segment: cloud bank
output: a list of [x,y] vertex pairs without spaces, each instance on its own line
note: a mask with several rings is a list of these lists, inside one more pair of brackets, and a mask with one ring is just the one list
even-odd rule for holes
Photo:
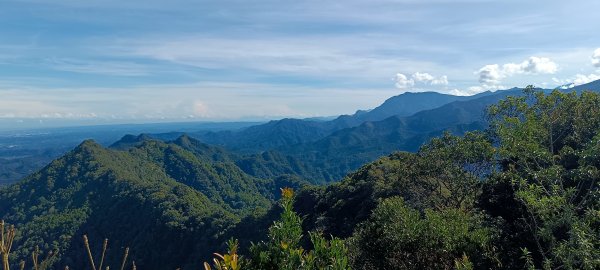
[[[556,83],[561,84],[560,88],[565,89],[571,88],[580,85],[589,83],[600,79],[600,69],[595,72],[590,74],[577,74],[567,79],[559,79],[555,77],[551,79]],[[600,48],[597,48],[592,54],[591,60],[592,66],[597,68],[600,67]]]
[[395,84],[396,88],[403,90],[428,90],[430,91],[435,89],[424,89],[421,87],[434,86],[446,86],[449,84],[447,75],[437,77],[425,72],[416,72],[409,76],[402,73],[397,73],[395,79]]
[[476,73],[479,77],[479,82],[484,85],[498,85],[504,79],[519,74],[528,74],[532,75],[543,74],[553,74],[558,71],[559,65],[548,58],[532,56],[528,59],[520,63],[508,63],[501,66],[497,64],[487,65],[478,70]]

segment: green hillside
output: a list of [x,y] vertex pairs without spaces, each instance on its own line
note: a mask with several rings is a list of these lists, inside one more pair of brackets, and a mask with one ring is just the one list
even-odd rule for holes
[[[226,265],[231,269],[587,269],[600,268],[600,185],[600,94],[590,92],[564,94],[558,91],[546,94],[527,87],[521,96],[505,98],[487,109],[488,128],[458,136],[447,132],[430,140],[414,152],[397,152],[362,166],[339,182],[326,186],[312,186],[292,175],[260,178],[248,173],[239,156],[184,136],[168,143],[148,138],[127,138],[129,142],[109,150],[89,140],[40,171],[18,183],[0,190],[0,217],[19,229],[11,259],[14,268],[19,260],[28,258],[38,244],[43,251],[57,249],[59,255],[53,263],[54,269],[87,267],[82,235],[89,234],[93,250],[100,250],[103,237],[111,239],[106,264],[116,266],[125,246],[130,248],[130,257],[140,269],[200,269],[213,252],[223,252],[227,239],[233,238],[225,255],[215,255],[214,267]],[[282,161],[282,168],[294,167],[291,161],[265,152],[256,159],[255,173]]]
[[[85,260],[80,238],[83,234],[111,238],[114,249],[109,250],[109,258],[119,258],[123,251],[119,247],[130,245],[134,259],[140,268],[150,268],[158,264],[172,268],[190,266],[199,267],[199,258],[207,258],[218,244],[216,238],[247,214],[257,209],[266,209],[270,207],[273,188],[272,183],[248,176],[231,164],[223,163],[206,163],[176,145],[153,141],[147,141],[137,147],[124,151],[108,150],[91,141],[86,141],[65,156],[53,162],[41,171],[14,185],[0,191],[0,212],[5,220],[20,227],[26,237],[18,238],[15,245],[21,247],[14,253],[16,258],[27,258],[37,244],[46,250],[57,248],[62,251],[58,263],[78,269],[83,268]],[[101,239],[96,239],[95,244],[101,245]],[[107,261],[115,266],[117,261]]]

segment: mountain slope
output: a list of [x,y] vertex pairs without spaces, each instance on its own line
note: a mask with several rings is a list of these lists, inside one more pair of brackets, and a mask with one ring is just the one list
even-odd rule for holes
[[[483,119],[484,111],[486,107],[510,95],[521,95],[521,90],[517,88],[492,92],[485,92],[471,96],[455,96],[433,92],[407,93],[392,97],[379,106],[369,111],[359,111],[352,115],[343,115],[331,121],[317,121],[297,119],[282,119],[236,131],[214,132],[193,135],[210,144],[218,144],[229,148],[246,152],[258,152],[275,148],[287,147],[297,144],[308,144],[325,138],[338,131],[356,127],[366,122],[378,122],[390,117],[402,117],[406,119],[410,119],[407,128],[411,131],[430,132],[457,125],[470,124]],[[600,80],[569,89],[564,91],[600,90]]]
[[457,96],[442,94],[434,92],[423,92],[421,93],[405,93],[390,98],[381,105],[369,111],[360,111],[352,115],[343,115],[331,121],[318,121],[298,119],[285,119],[272,121],[268,123],[251,127],[238,131],[212,132],[193,135],[208,143],[222,145],[234,149],[249,152],[265,150],[273,148],[316,141],[336,131],[357,126],[367,121],[379,121],[392,116],[408,116],[423,110],[436,108],[454,101],[475,99],[492,93],[488,92],[473,96]]
[[[131,245],[131,257],[141,269],[156,269],[157,265],[169,268],[198,269],[202,259],[208,258],[221,241],[217,238],[238,222],[242,217],[256,209],[269,209],[274,187],[274,182],[257,179],[247,175],[231,164],[210,163],[199,160],[191,153],[176,145],[149,140],[137,147],[122,151],[108,150],[91,141],[86,141],[69,153],[35,174],[12,186],[0,190],[0,218],[18,226],[27,237],[16,240],[15,246],[22,247],[14,253],[19,259],[28,257],[34,246],[41,244],[43,249],[58,248],[61,252],[58,265],[68,265],[74,269],[86,268],[81,236],[86,233],[93,237],[108,237],[111,242],[107,263],[116,267],[124,247]],[[100,249],[101,239],[95,239],[93,248]]]
[[[291,186],[297,186],[308,182],[300,179],[321,179],[323,174],[319,171],[314,170],[296,158],[274,150],[265,151],[261,153],[251,154],[242,154],[229,151],[222,147],[206,144],[186,134],[184,134],[172,141],[166,141],[171,145],[175,145],[193,154],[196,159],[209,163],[222,164],[226,166],[233,167],[235,171],[240,171],[259,179],[255,180],[264,182],[263,178],[275,181],[294,178],[297,183]],[[111,147],[113,149],[128,151],[135,148],[139,148],[153,140],[157,142],[159,141],[151,138],[155,135],[147,136],[142,134],[138,136],[130,135],[126,135],[120,140],[114,143]],[[277,195],[278,189],[273,192]]]
[[[431,138],[440,135],[445,131],[460,135],[468,131],[483,129],[487,126],[485,116],[487,107],[509,96],[518,96],[523,95],[522,89],[514,88],[492,93],[488,92],[478,95],[473,99],[454,101],[434,109],[421,111],[406,117],[393,116],[380,121],[369,121],[355,127],[339,130],[321,139],[303,144],[279,148],[278,150],[291,155],[309,166],[325,172],[321,181],[329,182],[338,180],[349,172],[357,169],[360,165],[374,160],[381,156],[387,155],[395,151],[416,151],[425,142]],[[563,91],[567,92],[600,91],[600,81],[597,81]],[[552,90],[537,89],[548,93]]]
[[340,120],[349,121],[356,125],[368,121],[379,121],[392,116],[397,116],[402,117],[409,116],[421,111],[433,109],[455,101],[465,101],[493,94],[492,92],[486,92],[471,96],[457,96],[432,92],[422,92],[414,93],[409,92],[389,98],[381,105],[367,112],[358,113],[350,116],[340,117]]
[[300,119],[282,119],[251,127],[238,131],[211,132],[199,134],[193,134],[194,137],[198,137],[203,141],[212,144],[225,146],[231,149],[244,152],[255,152],[285,145],[291,145],[315,140],[325,136],[331,132],[330,127],[325,122],[304,120]]

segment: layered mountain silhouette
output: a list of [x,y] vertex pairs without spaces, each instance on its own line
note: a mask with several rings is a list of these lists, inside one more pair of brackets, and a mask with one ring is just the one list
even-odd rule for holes
[[[42,169],[17,183],[0,189],[0,218],[18,227],[22,233],[16,240],[14,258],[27,259],[37,244],[44,250],[59,249],[58,265],[68,265],[73,269],[84,269],[87,263],[81,235],[90,234],[93,250],[100,250],[104,236],[110,239],[111,247],[107,252],[107,265],[117,266],[125,247],[131,247],[131,257],[141,269],[169,268],[198,269],[228,237],[257,238],[258,224],[269,224],[273,211],[272,206],[281,187],[300,187],[309,183],[322,183],[338,181],[352,171],[381,157],[400,150],[415,151],[430,138],[448,131],[457,134],[486,128],[485,109],[508,96],[522,95],[522,90],[517,88],[469,97],[452,97],[431,93],[405,94],[392,98],[376,109],[327,121],[312,121],[286,119],[248,128],[237,132],[182,135],[177,133],[128,135],[107,148],[88,140]],[[305,206],[321,214],[310,216],[311,221],[324,223],[324,229],[348,234],[360,219],[349,222],[335,218],[341,214],[346,217],[357,211],[363,220],[375,205],[362,204],[371,194],[372,182],[366,181],[380,170],[379,164],[396,164],[393,170],[402,170],[414,156],[409,153],[399,153],[377,161],[349,176],[342,182],[325,191],[306,189],[300,198]],[[569,91],[600,90],[600,81],[566,90]],[[206,143],[218,136],[223,136],[219,146]],[[438,100],[430,104],[420,103],[419,98]],[[323,193],[325,199],[311,195],[312,191]],[[406,107],[392,110],[396,106]]]
[[212,132],[193,135],[210,144],[223,145],[235,150],[249,152],[316,141],[325,137],[339,130],[354,127],[368,121],[380,121],[392,116],[409,116],[420,111],[436,108],[455,101],[463,101],[475,99],[493,94],[491,91],[472,96],[456,96],[431,92],[410,93],[410,92],[389,98],[381,105],[369,111],[359,111],[352,115],[343,115],[329,121],[321,121],[297,119],[286,119],[271,121],[267,123],[251,127],[238,131],[230,131]]
[[[192,135],[207,143],[215,143],[234,150],[249,153],[268,150],[293,160],[305,167],[311,168],[310,173],[302,176],[310,181],[315,183],[336,181],[351,171],[381,156],[397,151],[416,151],[422,143],[447,131],[460,135],[468,131],[484,129],[486,125],[486,108],[509,96],[523,96],[523,88],[514,88],[494,92],[487,92],[467,97],[453,96],[430,92],[418,93],[407,93],[390,98],[380,106],[370,111],[362,111],[350,116],[342,116],[330,121],[307,121],[299,119],[285,119],[256,126],[236,132],[201,134]],[[564,90],[565,92],[600,91],[600,80]],[[552,89],[537,89],[549,93]]]

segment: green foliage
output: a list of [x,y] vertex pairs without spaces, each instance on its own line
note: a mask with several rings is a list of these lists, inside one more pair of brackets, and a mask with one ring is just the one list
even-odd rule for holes
[[[188,254],[198,254],[206,259],[212,250],[221,243],[220,237],[243,217],[253,212],[255,208],[269,208],[273,182],[253,178],[236,169],[231,163],[206,161],[177,146],[153,141],[148,141],[126,151],[108,150],[91,141],[86,141],[70,153],[55,161],[46,168],[15,185],[0,190],[0,217],[23,229],[15,240],[14,260],[27,259],[38,244],[44,250],[60,250],[55,264],[79,269],[86,266],[85,251],[79,240],[82,234],[112,238],[114,248],[107,249],[107,258],[116,258],[106,264],[117,265],[122,253],[122,246],[131,246],[132,256],[140,268],[150,268],[153,264],[171,268],[181,267],[187,269],[200,267],[198,259]],[[98,241],[90,241],[92,250],[99,250]]]
[[473,270],[474,268],[473,264],[466,255],[464,255],[460,258],[455,260],[455,269],[458,270]]
[[[216,253],[214,254],[216,258],[213,259],[213,267],[217,270],[239,270],[243,269],[243,258],[237,254],[238,250],[238,245],[239,245],[237,240],[230,239],[228,242],[228,254],[223,255]],[[212,270],[212,268],[209,264],[205,262],[204,265],[205,270]]]
[[336,238],[328,241],[319,233],[310,233],[310,238],[313,246],[313,250],[309,251],[303,249],[300,245],[302,237],[301,218],[292,210],[294,195],[291,189],[282,189],[281,206],[283,209],[280,219],[273,224],[270,228],[268,242],[264,242],[254,245],[250,248],[250,257],[248,269],[287,269],[291,270],[296,269],[303,269],[340,270],[349,269],[347,255],[347,251],[343,241]]
[[600,197],[598,179],[600,179],[600,165],[597,161],[598,146],[600,142],[600,96],[586,91],[580,95],[573,93],[567,94],[555,91],[547,96],[528,87],[527,96],[508,99],[490,108],[491,130],[499,144],[498,151],[502,171],[496,175],[497,183],[510,183],[514,190],[513,197],[524,209],[521,217],[533,237],[534,245],[529,247],[526,267],[531,268],[598,269],[600,265],[600,221],[598,213],[600,209]]
[[[460,137],[444,133],[425,144],[415,153],[397,152],[364,166],[338,183],[328,186],[311,186],[295,175],[331,177],[372,154],[390,151],[397,143],[415,135],[397,131],[412,122],[397,118],[388,120],[398,125],[387,131],[386,143],[373,136],[365,148],[351,148],[378,127],[366,124],[354,130],[360,135],[344,137],[343,133],[336,134],[340,140],[319,142],[325,152],[341,150],[331,159],[315,150],[305,154],[316,163],[310,168],[291,157],[272,151],[242,157],[183,136],[170,144],[146,139],[123,145],[117,150],[106,149],[88,140],[41,171],[14,185],[0,189],[0,217],[19,227],[11,259],[25,259],[39,246],[44,250],[59,250],[55,265],[85,268],[85,250],[77,239],[84,234],[113,238],[115,248],[106,250],[107,258],[119,258],[124,246],[131,246],[131,257],[143,269],[168,268],[197,269],[224,240],[233,237],[242,241],[228,243],[229,250],[225,255],[215,254],[211,265],[205,264],[205,269],[348,269],[352,266],[357,269],[599,269],[600,262],[600,95],[586,92],[580,95],[555,92],[546,95],[528,87],[523,96],[507,98],[488,110],[489,128],[483,132],[468,132]],[[283,189],[279,207],[271,205],[279,196],[276,191],[287,186],[301,189],[296,199],[291,189]],[[262,234],[268,236],[249,249],[247,258],[241,256],[249,239],[260,240]],[[100,250],[99,241],[91,241],[90,250]]]
[[408,205],[420,210],[429,209],[444,209],[449,208],[472,209],[477,196],[480,192],[481,181],[493,170],[493,146],[483,133],[469,133],[462,137],[453,136],[447,133],[425,145],[416,153],[399,152],[366,165],[340,182],[323,189],[304,189],[299,195],[297,206],[303,214],[309,215],[305,224],[338,236],[345,237],[351,235],[355,226],[369,217],[372,211],[383,199],[395,196],[402,196]]
[[393,197],[383,201],[374,211],[370,219],[359,226],[350,241],[351,260],[354,269],[448,269],[454,266],[457,259],[466,267],[472,263],[463,260],[463,254],[468,254],[470,258],[477,258],[482,261],[485,255],[489,255],[492,232],[483,226],[481,218],[457,209],[446,209],[441,211],[427,210],[423,213],[408,206],[401,197]]
[[[449,211],[461,211],[477,218],[479,226],[498,233],[489,235],[489,250],[484,257],[467,255],[474,266],[519,268],[524,266],[521,249],[526,247],[531,253],[527,258],[534,268],[594,269],[598,267],[599,233],[598,205],[600,200],[598,184],[600,159],[600,95],[586,92],[580,95],[554,92],[546,96],[529,88],[523,97],[510,97],[489,109],[490,128],[484,132],[468,133],[462,138],[447,134],[431,140],[416,153],[397,153],[368,164],[339,183],[323,188],[309,188],[301,191],[296,207],[306,216],[304,224],[307,228],[317,228],[341,237],[347,237],[355,231],[357,225],[371,217],[361,228],[367,228],[377,218],[370,213],[388,198],[396,196],[402,197],[406,206],[423,215],[433,212],[439,214]],[[459,251],[454,257],[445,261],[447,267],[463,254]],[[421,250],[419,256],[427,257],[428,252]],[[396,233],[401,234],[406,229],[396,228]],[[383,245],[372,250],[385,250]],[[371,241],[378,241],[374,235]]]

